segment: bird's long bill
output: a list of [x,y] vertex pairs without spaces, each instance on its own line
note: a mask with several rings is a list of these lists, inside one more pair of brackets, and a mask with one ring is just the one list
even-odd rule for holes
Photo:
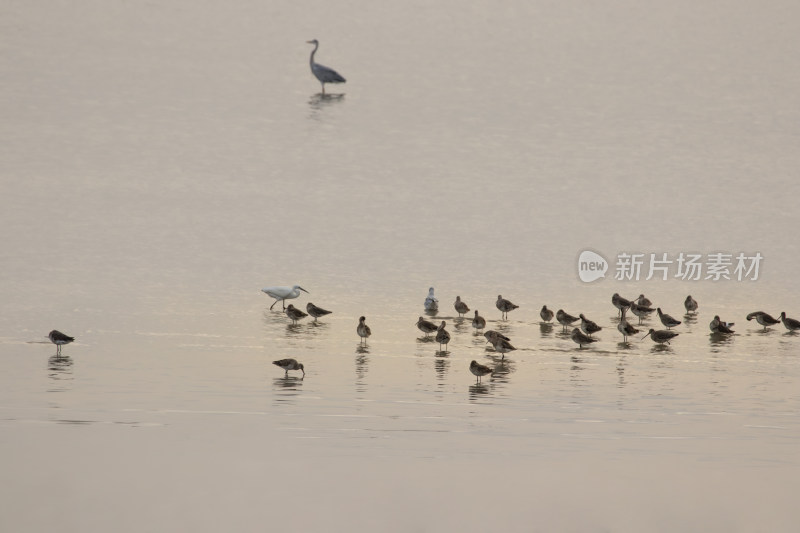
[[651,332],[649,332],[640,340],[644,340],[644,338],[646,338],[651,335]]
[[305,292],[310,294],[310,293],[301,287],[298,286],[298,290],[299,289]]

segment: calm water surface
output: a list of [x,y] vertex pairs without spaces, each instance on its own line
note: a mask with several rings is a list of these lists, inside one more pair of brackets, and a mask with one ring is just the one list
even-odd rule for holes
[[[0,8],[2,251],[0,317],[0,439],[3,449],[0,526],[3,531],[447,531],[793,531],[800,516],[794,498],[800,485],[800,337],[778,326],[766,331],[744,317],[755,309],[799,318],[796,242],[800,121],[800,14],[795,3],[680,2],[657,6],[625,1],[595,5],[547,3],[262,3],[245,1],[212,4],[136,2],[8,3]],[[619,253],[762,253],[758,281],[616,281],[580,282],[575,259],[587,247],[612,259]],[[684,322],[670,347],[639,340],[656,318],[628,344],[621,344],[612,294],[645,295]],[[591,317],[604,328],[591,348],[579,350],[559,328],[540,324],[541,305]],[[315,302],[334,314],[293,325],[259,288],[298,283],[310,291],[293,303]],[[453,341],[443,353],[414,327],[429,286],[434,286]],[[502,359],[451,307],[457,294],[519,349]],[[307,65],[313,37],[322,42],[316,59],[349,79],[322,97]],[[735,324],[736,336],[723,340],[709,336],[708,323],[716,313]],[[54,327],[78,338],[58,357],[45,335]],[[306,364],[306,379],[284,373],[269,362],[291,356]],[[521,306],[503,322],[493,304],[499,293]],[[497,368],[478,385],[467,367],[472,359]],[[362,314],[374,333],[364,347],[354,332]],[[684,318],[682,301],[690,293],[701,303],[698,315]]]

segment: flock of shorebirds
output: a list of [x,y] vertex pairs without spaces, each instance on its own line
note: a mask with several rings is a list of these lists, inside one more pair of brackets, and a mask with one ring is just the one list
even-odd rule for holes
[[[651,328],[641,340],[649,336],[657,344],[667,344],[680,334],[671,329],[683,323],[665,313],[642,294],[637,298],[629,300],[615,293],[610,302],[618,309],[620,319],[616,329],[623,335],[623,342],[628,342],[628,337],[641,332],[625,317],[628,311],[638,317],[638,325],[655,312],[666,329],[658,330]],[[540,311],[540,316],[546,325],[554,319],[563,326],[564,333],[580,319],[580,326],[572,329],[570,337],[581,349],[599,340],[592,336],[603,328],[580,313],[576,318],[560,309],[554,313],[544,305]],[[261,290],[275,299],[270,310],[280,301],[288,318],[294,323],[310,315],[316,320],[332,312],[309,302],[306,306],[306,312],[285,303],[286,299],[295,299],[303,292],[309,293],[298,285],[291,287],[269,287]],[[482,332],[485,338],[504,359],[506,353],[516,350],[508,337],[497,331],[485,330],[486,320],[475,309],[472,326],[478,332]],[[755,320],[766,329],[782,322],[788,331],[800,331],[800,321],[787,317],[783,311],[778,320],[762,310],[747,314],[747,321]],[[427,337],[434,333],[440,349],[446,348],[451,339],[444,320],[438,325],[420,316],[415,326]],[[733,323],[722,321],[717,314],[709,325],[712,334],[723,335],[733,334]],[[57,356],[61,355],[61,347],[72,342],[76,339],[57,330],[52,330],[47,337],[57,346]],[[275,365],[285,370],[285,377],[291,371],[301,371],[305,377],[304,365],[291,358],[273,361]],[[498,294],[495,304],[503,319],[507,319],[508,313],[520,307]],[[470,370],[476,377],[476,382],[480,382],[482,376],[493,373],[493,369],[474,360],[470,363]],[[437,313],[439,303],[432,286],[424,302],[424,310],[429,313]],[[373,334],[362,315],[355,330],[363,343]],[[458,295],[453,306],[460,317],[466,315],[471,309]],[[698,302],[690,295],[683,301],[688,316],[698,311]]]
[[[649,337],[657,344],[667,344],[680,334],[672,329],[683,322],[663,312],[660,307],[654,307],[651,301],[642,294],[630,301],[616,293],[611,297],[611,303],[618,309],[620,319],[616,329],[623,335],[623,342],[628,342],[628,337],[641,332],[629,322],[625,313],[629,311],[638,318],[638,325],[655,312],[666,329],[658,330],[651,328],[642,339]],[[544,323],[550,323],[554,318],[562,326],[565,333],[580,319],[580,326],[572,329],[570,337],[581,349],[599,340],[592,336],[603,328],[580,313],[577,318],[567,313],[562,309],[554,312],[545,305],[540,309],[540,316]],[[269,287],[261,290],[275,299],[270,309],[279,301],[283,302],[285,313],[294,323],[310,315],[316,319],[331,312],[308,302],[305,313],[291,304],[285,307],[285,300],[297,298],[301,291],[308,292],[298,285],[291,287]],[[508,337],[497,331],[485,330],[486,320],[475,309],[472,325],[475,330],[483,333],[485,338],[504,359],[506,353],[516,350]],[[436,324],[420,316],[415,326],[427,337],[433,333],[441,351],[446,348],[452,337],[446,329],[446,321]],[[800,330],[800,321],[787,317],[783,311],[778,320],[761,310],[746,315],[747,321],[755,320],[766,329],[781,322],[790,331]],[[712,334],[729,335],[734,333],[732,322],[724,322],[717,314],[709,325]],[[520,307],[498,294],[495,304],[503,319],[507,319],[508,313]],[[470,370],[476,377],[476,382],[480,382],[482,376],[493,373],[493,369],[474,360],[470,363]],[[287,371],[300,370],[305,374],[303,365],[294,359],[282,359],[272,363]],[[439,303],[431,286],[424,302],[424,310],[429,313],[438,311]],[[360,316],[356,331],[364,344],[371,335],[371,329],[366,323],[366,317]],[[695,314],[699,306],[697,301],[690,295],[683,301],[687,316]],[[471,308],[457,295],[454,307],[460,318],[466,315]]]

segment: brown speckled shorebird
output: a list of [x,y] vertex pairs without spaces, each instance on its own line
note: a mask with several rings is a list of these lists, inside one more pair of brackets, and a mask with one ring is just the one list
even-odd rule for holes
[[667,327],[667,329],[680,325],[682,322],[672,317],[668,314],[662,312],[660,308],[657,308],[657,313],[663,325]]
[[795,331],[800,330],[800,321],[787,317],[785,312],[782,312],[780,316],[783,323],[787,330],[791,331]]
[[561,309],[559,309],[556,314],[556,319],[563,327],[563,331],[565,332],[567,331],[567,327],[579,319],[579,318],[568,314]]
[[441,352],[441,347],[444,343],[446,349],[449,343],[451,338],[450,333],[445,330],[446,322],[442,321],[438,329],[436,336],[436,340],[439,344],[439,348]]
[[648,333],[640,340],[642,340],[648,336],[650,336],[653,341],[659,344],[670,344],[670,340],[679,335],[679,333],[677,332],[666,330],[656,330],[651,328]]
[[51,342],[57,346],[57,355],[61,355],[61,347],[74,341],[74,337],[69,336],[57,330],[52,330],[48,336]]
[[474,310],[474,317],[472,323],[472,327],[477,330],[481,330],[485,328],[486,322],[484,318],[479,315],[478,310]]
[[712,333],[716,333],[731,334],[735,332],[731,328],[734,324],[725,322],[720,319],[719,315],[715,315],[714,319],[710,322],[709,327]]
[[470,372],[476,376],[476,384],[481,381],[482,376],[487,375],[492,373],[493,371],[490,367],[480,364],[473,360],[470,365]]
[[540,311],[540,315],[541,319],[545,322],[550,322],[554,317],[554,313],[552,310],[548,309],[546,305],[543,305],[542,309]]
[[690,294],[685,298],[684,304],[687,314],[696,312],[698,308],[698,303]]
[[581,349],[584,345],[588,345],[594,342],[597,342],[597,339],[592,338],[585,334],[578,328],[573,328],[570,338],[576,343],[579,344],[579,349]]
[[357,333],[361,338],[361,343],[365,343],[367,338],[371,335],[371,330],[367,324],[366,326],[365,319],[364,315],[359,318],[359,323],[357,327]]
[[596,333],[603,329],[593,321],[587,319],[582,313],[578,316],[581,320],[581,325],[580,327],[583,332],[590,336],[595,333]]
[[289,358],[273,361],[273,364],[285,370],[285,377],[288,377],[288,370],[298,370],[302,371],[304,378],[305,374],[304,369],[304,365],[295,360],[296,359]]
[[289,304],[286,308],[285,313],[292,321],[294,323],[308,315],[304,312],[294,307],[293,304]]
[[321,308],[317,306],[310,302],[306,306],[306,310],[310,316],[314,317],[315,321],[318,318],[331,313],[331,311]]
[[461,300],[460,296],[457,296],[454,305],[454,307],[460,317],[464,315],[470,310],[466,303]]
[[416,325],[420,331],[424,333],[427,338],[431,332],[437,331],[438,327],[433,323],[427,320],[420,316]]
[[496,302],[496,306],[501,312],[501,318],[507,319],[508,315],[508,312],[518,308],[519,306],[514,304],[510,301],[501,297],[503,296],[499,294]]

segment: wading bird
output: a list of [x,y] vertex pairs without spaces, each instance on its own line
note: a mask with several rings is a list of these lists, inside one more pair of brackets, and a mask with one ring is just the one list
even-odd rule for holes
[[669,341],[673,338],[679,335],[679,333],[674,331],[666,330],[656,330],[651,328],[648,333],[640,340],[644,340],[649,335],[653,341],[659,344],[670,344]]
[[781,321],[775,319],[770,315],[766,313],[761,311],[756,311],[758,312],[753,312],[747,315],[747,320],[749,321],[755,318],[758,323],[764,326],[764,331],[766,331],[768,326],[777,324]]
[[331,311],[321,308],[317,306],[310,302],[307,302],[306,309],[309,315],[311,315],[315,320],[318,318],[331,313]]
[[471,373],[476,376],[476,384],[480,382],[482,376],[487,375],[492,373],[493,371],[490,367],[480,364],[473,360],[470,365],[470,369]]
[[478,314],[478,310],[475,310],[475,315],[473,321],[472,320],[472,325],[476,330],[480,330],[484,329],[486,324],[486,320]]
[[698,308],[698,302],[690,295],[688,295],[685,300],[684,303],[687,314],[696,312]]
[[270,307],[270,311],[278,301],[282,301],[284,310],[286,309],[285,302],[286,299],[296,299],[300,294],[300,290],[307,293],[309,292],[298,285],[294,285],[293,287],[280,286],[263,288],[262,291],[271,297],[276,299]]
[[304,367],[302,363],[298,363],[295,359],[289,358],[285,359],[273,361],[273,364],[285,370],[285,377],[288,377],[288,370],[299,370],[303,372],[303,377],[305,376]]
[[470,310],[466,303],[463,302],[458,295],[454,304],[455,309],[459,315],[459,317],[466,314]]
[[366,343],[366,339],[371,335],[371,329],[366,325],[365,320],[366,320],[364,316],[359,317],[359,323],[357,327],[357,333],[361,338],[362,342]]
[[343,83],[347,80],[334,70],[330,68],[315,62],[314,59],[315,54],[319,46],[317,38],[306,42],[309,44],[314,44],[315,47],[310,56],[310,67],[313,74],[320,82],[322,86],[322,94],[325,95],[325,83]]
[[508,319],[508,312],[512,310],[516,309],[520,306],[514,304],[510,301],[501,297],[499,294],[496,302],[496,306],[501,312],[501,318]]
[[75,340],[74,337],[69,336],[57,330],[52,330],[48,336],[51,342],[57,346],[57,355],[61,355],[61,346],[72,342]]

